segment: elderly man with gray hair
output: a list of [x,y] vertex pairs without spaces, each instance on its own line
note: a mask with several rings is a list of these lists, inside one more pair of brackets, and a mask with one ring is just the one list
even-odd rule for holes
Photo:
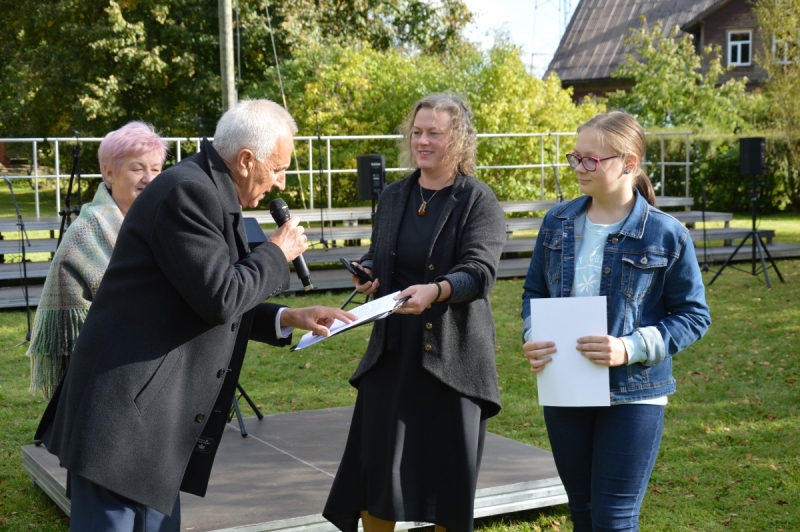
[[339,309],[316,307],[292,309],[263,301],[289,287],[288,263],[307,249],[306,238],[295,217],[276,230],[265,243],[249,251],[240,207],[255,207],[272,188],[283,190],[293,147],[294,120],[282,107],[266,99],[242,102],[224,114],[217,127],[213,144],[204,139],[199,152],[165,171],[142,192],[125,217],[109,265],[81,331],[66,374],[43,415],[36,436],[68,471],[72,531],[177,532],[180,528],[180,490],[203,497],[239,376],[248,339],[280,346],[290,344],[292,328],[303,328],[325,336],[335,317],[348,323],[355,317]]

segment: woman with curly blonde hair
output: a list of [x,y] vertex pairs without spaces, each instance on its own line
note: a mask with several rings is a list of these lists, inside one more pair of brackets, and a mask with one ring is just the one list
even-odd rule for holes
[[468,103],[454,94],[434,94],[416,102],[402,128],[404,158],[414,170],[410,175],[388,186],[379,199],[370,247],[357,265],[374,277],[369,282],[352,277],[357,290],[380,297],[399,291],[398,299],[408,297],[395,314],[375,323],[366,352],[350,381],[358,393],[346,448],[323,515],[344,532],[356,532],[360,517],[366,532],[392,531],[397,521],[430,522],[439,530],[472,531],[473,507],[487,421],[501,409],[495,363],[495,330],[488,296],[494,284],[505,237],[504,213],[491,189],[470,175],[475,171],[476,136]]

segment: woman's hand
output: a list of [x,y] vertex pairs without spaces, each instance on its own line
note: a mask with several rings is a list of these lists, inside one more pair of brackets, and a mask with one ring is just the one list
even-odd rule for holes
[[523,344],[523,355],[529,360],[531,373],[540,373],[552,359],[551,355],[557,352],[554,342],[546,341],[535,341],[531,340]]
[[627,352],[624,344],[620,338],[604,335],[582,337],[578,339],[576,349],[591,362],[598,365],[611,367],[620,366],[626,364],[628,360]]
[[[376,278],[371,281],[364,282],[355,275],[351,275],[356,291],[367,295],[371,295],[378,291],[380,285],[378,279]],[[366,272],[372,277],[372,270],[369,268],[363,268],[360,264],[353,262],[353,266]]]
[[436,285],[432,284],[423,284],[413,285],[407,288],[398,294],[395,299],[400,299],[410,297],[396,311],[396,313],[403,314],[420,314],[432,304],[439,294],[439,290]]

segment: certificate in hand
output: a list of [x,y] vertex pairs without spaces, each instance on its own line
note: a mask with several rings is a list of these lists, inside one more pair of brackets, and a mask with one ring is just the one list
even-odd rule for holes
[[364,304],[348,311],[348,312],[357,316],[357,319],[348,324],[336,319],[330,328],[330,334],[328,337],[322,336],[316,336],[311,332],[307,332],[301,339],[296,346],[291,349],[292,351],[299,350],[334,336],[349,329],[384,318],[391,314],[408,299],[407,297],[397,300],[393,299],[401,292],[398,291]]
[[555,342],[557,351],[541,373],[537,374],[537,383],[539,404],[545,406],[579,407],[584,406],[610,406],[609,371],[607,367],[598,366],[587,359],[576,349],[577,339],[584,336],[607,334],[606,303],[606,296],[575,297],[531,299],[532,340]]

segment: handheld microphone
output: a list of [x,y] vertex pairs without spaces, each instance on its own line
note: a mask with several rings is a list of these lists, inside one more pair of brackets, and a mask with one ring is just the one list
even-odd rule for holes
[[[270,212],[278,227],[284,225],[290,218],[289,208],[285,201],[280,198],[270,201]],[[310,279],[310,273],[302,254],[293,260],[293,264],[298,277],[302,283],[305,291],[308,291],[313,288]]]

